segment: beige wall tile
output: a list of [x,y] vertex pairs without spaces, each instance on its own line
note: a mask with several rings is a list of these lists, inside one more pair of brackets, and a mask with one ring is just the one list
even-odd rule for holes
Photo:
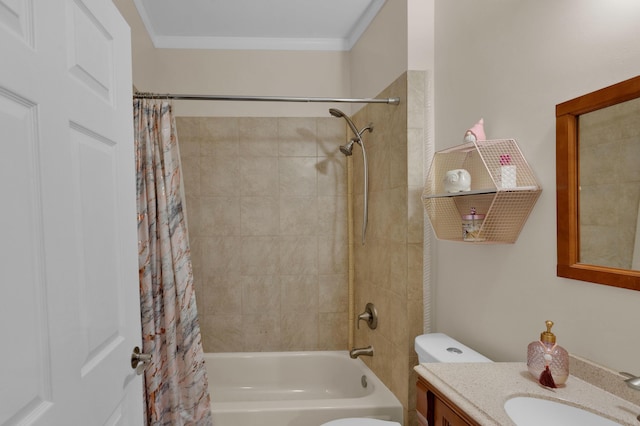
[[241,279],[242,307],[242,315],[257,315],[265,312],[274,313],[279,313],[281,308],[281,301],[280,280],[278,276],[272,275],[244,275]]
[[343,196],[320,196],[318,199],[317,211],[318,219],[318,224],[317,231],[319,235],[332,236],[343,244],[347,245],[347,227],[348,215],[346,198]]
[[347,273],[348,269],[348,248],[344,243],[343,239],[337,240],[334,236],[328,235],[326,236],[322,235],[318,237],[318,271],[322,274],[334,274]]
[[391,388],[395,390],[395,393],[401,395],[399,398],[404,407],[408,406],[409,393],[408,392],[409,386],[415,386],[415,382],[411,383],[409,381],[409,365],[408,367],[409,358],[405,350],[394,345],[393,350],[393,359],[398,360],[391,364]]
[[282,350],[281,330],[281,321],[279,312],[267,312],[261,311],[255,314],[246,314],[242,316],[243,320],[243,351],[278,351]]
[[279,251],[280,241],[277,236],[247,236],[241,238],[240,270],[242,274],[248,275],[279,274]]
[[424,129],[420,128],[409,128],[407,136],[407,185],[415,187],[423,187],[425,182],[424,169]]
[[189,235],[193,232],[194,238],[190,238],[190,242],[193,242],[196,237],[202,235],[201,208],[200,206],[201,202],[201,198],[197,196],[186,195],[186,205],[183,206],[183,208],[186,212],[186,216],[187,224]]
[[[424,205],[421,198],[423,190],[422,186],[408,187],[408,199],[407,203],[408,213],[408,222],[407,241],[410,243],[422,243],[424,238]],[[426,224],[426,226],[431,226],[430,224]]]
[[183,177],[183,181],[185,188],[188,188],[188,194],[194,196],[200,195],[200,177],[201,173],[200,166],[200,157],[186,157],[182,156],[181,159],[181,168]]
[[284,350],[295,351],[316,349],[318,346],[318,316],[317,312],[302,313],[296,312],[283,312],[281,319],[281,332],[282,346]]
[[344,313],[348,312],[348,290],[347,275],[346,274],[321,274],[318,278],[318,311],[321,313]]
[[318,139],[317,153],[318,157],[343,157],[339,150],[339,146],[347,142],[349,138],[344,120],[329,116],[325,118],[317,118],[316,122],[317,128],[317,141]]
[[[343,154],[339,152],[333,156],[323,157],[318,157],[318,161],[316,166],[317,172],[317,192],[319,196],[328,196],[345,195],[347,191],[346,178],[346,158]],[[337,147],[340,143],[339,141],[335,146]]]
[[[176,117],[176,127],[178,132],[180,143],[182,143],[182,140],[196,140],[202,137],[201,122],[203,121],[197,117]],[[187,154],[181,151],[181,155]]]
[[202,274],[205,279],[230,273],[237,273],[241,272],[241,264],[240,260],[241,246],[240,242],[236,237],[218,236],[213,237],[202,237],[200,246],[201,250],[200,258]]
[[278,127],[277,120],[272,118],[250,117],[238,118],[238,127],[240,155],[244,157],[278,157]]
[[200,193],[204,196],[231,196],[237,194],[240,180],[240,175],[239,162],[237,157],[201,157],[200,182]]
[[242,287],[239,282],[230,279],[221,285],[214,285],[214,283],[209,281],[205,282],[204,288],[205,290],[204,303],[206,307],[205,312],[208,314],[223,316],[238,315],[242,310]]
[[318,296],[319,292],[318,285],[318,274],[313,275],[281,275],[280,280],[280,289],[281,307],[283,313],[293,313],[318,312]]
[[194,283],[195,281],[197,289],[201,281],[204,281],[204,275],[202,269],[202,262],[201,258],[202,248],[202,238],[197,236],[191,236],[191,229],[189,229],[189,241],[194,278]]
[[426,81],[424,72],[407,71],[407,127],[412,128],[422,128],[424,125],[426,109]]
[[318,274],[318,238],[315,236],[282,236],[280,239],[280,260],[280,272],[289,274]]
[[320,312],[318,315],[319,320],[318,335],[318,350],[347,350],[352,348],[348,348],[348,312],[324,313]]
[[315,158],[317,154],[317,131],[315,118],[278,118],[278,151],[280,157],[311,157]]
[[201,124],[202,134],[201,155],[205,156],[228,157],[230,156],[237,157],[239,153],[238,122],[237,118],[230,118],[211,117],[202,119]]
[[196,230],[197,235],[204,236],[225,236],[238,235],[240,232],[240,198],[236,197],[200,197],[194,207],[198,213],[198,227],[195,229],[189,220],[189,225]]
[[421,243],[412,243],[407,245],[407,299],[410,301],[418,300],[422,306],[423,288],[423,248]]
[[199,320],[203,344],[203,348],[205,352],[234,352],[244,350],[244,332],[243,319],[242,315],[199,315]]
[[279,181],[278,166],[278,161],[277,157],[257,157],[241,157],[239,160],[240,179],[239,184],[239,193],[244,196],[278,196],[279,192],[278,179]]
[[317,185],[316,166],[317,161],[315,158],[297,157],[280,157],[279,164],[279,190],[281,196],[298,196],[315,197],[317,193],[316,183]]
[[280,235],[316,235],[318,231],[318,201],[317,197],[299,197],[281,196],[279,202],[279,207],[280,213],[279,222],[279,231]]
[[268,236],[278,235],[279,229],[279,201],[277,197],[259,197],[241,197],[240,202],[240,223],[241,235],[248,236]]

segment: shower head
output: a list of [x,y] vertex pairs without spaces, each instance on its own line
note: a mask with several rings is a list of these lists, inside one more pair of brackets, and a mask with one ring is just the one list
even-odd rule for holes
[[330,108],[329,111],[332,116],[339,118],[344,118],[355,135],[360,136],[360,134],[357,128],[353,122],[348,116],[338,109],[332,108]]
[[342,153],[346,156],[351,156],[353,153],[353,145],[356,141],[355,137],[354,139],[351,139],[349,143],[345,145],[341,145],[339,148]]
[[332,116],[340,118],[345,116],[345,115],[341,110],[333,108],[330,108],[329,111]]

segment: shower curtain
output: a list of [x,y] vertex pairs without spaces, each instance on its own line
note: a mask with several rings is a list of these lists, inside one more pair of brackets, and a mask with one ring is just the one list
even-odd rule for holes
[[168,101],[145,99],[134,99],[134,106],[139,252],[139,270],[143,347],[143,353],[152,354],[152,362],[145,372],[146,419],[147,425],[212,425],[210,401],[194,293],[192,267],[183,205],[176,128],[171,105]]

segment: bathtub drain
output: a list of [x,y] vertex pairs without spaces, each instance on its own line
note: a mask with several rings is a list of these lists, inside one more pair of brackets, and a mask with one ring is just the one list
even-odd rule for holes
[[363,388],[367,388],[368,384],[367,382],[367,378],[366,375],[363,375],[361,378],[361,384]]

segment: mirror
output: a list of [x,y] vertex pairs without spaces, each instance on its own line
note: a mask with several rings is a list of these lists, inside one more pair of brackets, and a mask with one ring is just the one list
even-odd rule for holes
[[640,207],[640,103],[640,76],[622,82],[556,105],[556,185],[557,207],[557,276],[636,290],[640,290],[640,226],[638,214]]

